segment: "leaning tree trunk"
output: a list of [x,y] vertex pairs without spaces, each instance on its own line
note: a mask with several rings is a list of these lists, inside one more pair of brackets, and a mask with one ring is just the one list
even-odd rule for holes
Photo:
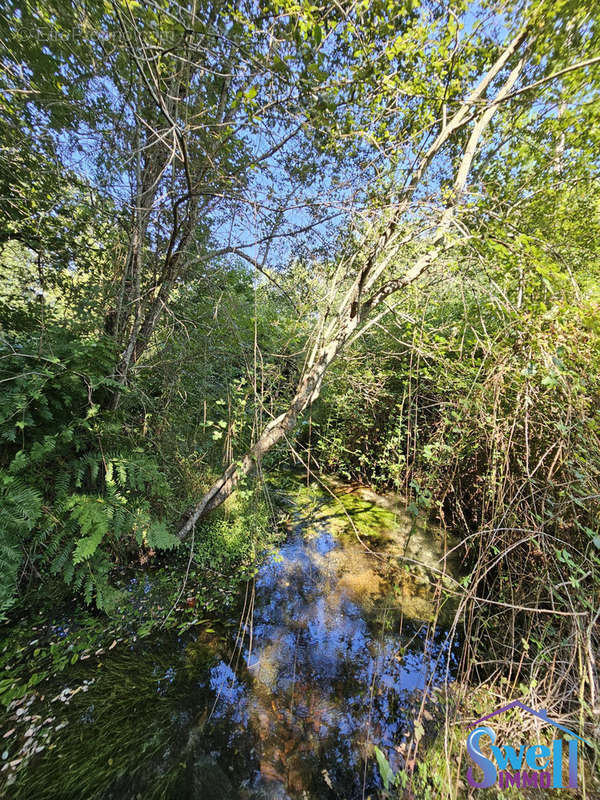
[[348,342],[366,330],[364,323],[374,308],[390,295],[416,281],[439,256],[446,247],[444,241],[446,225],[441,224],[432,241],[431,250],[419,257],[403,277],[389,282],[366,299],[361,300],[360,293],[372,264],[368,258],[355,283],[354,290],[347,294],[338,315],[326,333],[325,341],[313,349],[288,410],[269,422],[256,442],[240,461],[231,463],[221,476],[211,487],[193,510],[178,535],[183,540],[200,518],[216,508],[232,494],[241,478],[249,474],[262,457],[289,432],[294,429],[300,416],[319,396],[323,379],[328,368]]
[[325,372],[347,339],[350,331],[343,338],[339,337],[327,347],[323,348],[317,361],[305,372],[298,385],[294,396],[287,410],[269,422],[256,442],[240,461],[232,463],[206,493],[193,510],[178,535],[183,539],[201,517],[216,508],[232,494],[240,480],[251,472],[254,467],[269,450],[295,428],[299,417],[318,397]]
[[484,94],[491,83],[525,39],[525,27],[499,56],[488,72],[450,120],[445,123],[434,142],[416,167],[404,195],[383,231],[357,271],[355,278],[342,300],[327,329],[320,332],[294,396],[287,411],[274,419],[267,425],[257,441],[238,463],[233,462],[193,509],[187,521],[178,534],[183,539],[201,517],[216,508],[232,494],[241,478],[247,475],[270,449],[295,427],[299,416],[317,399],[326,370],[350,339],[363,333],[368,326],[367,319],[385,300],[415,282],[445,250],[454,245],[449,236],[456,209],[462,197],[475,153],[484,132],[502,101],[508,97],[524,65],[524,57],[520,58],[505,81],[481,113],[474,116],[473,124],[455,174],[451,194],[426,251],[400,276],[391,279],[377,287],[385,272],[398,256],[402,242],[398,242],[399,224],[411,201],[423,175],[433,158],[456,130],[465,124],[473,106]]

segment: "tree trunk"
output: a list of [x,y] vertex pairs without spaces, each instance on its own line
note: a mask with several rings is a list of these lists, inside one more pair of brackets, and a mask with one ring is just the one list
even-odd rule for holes
[[318,398],[323,378],[328,367],[339,352],[351,332],[349,329],[334,342],[321,350],[318,360],[306,371],[299,383],[295,394],[289,406],[288,410],[269,422],[256,442],[240,461],[232,463],[206,493],[199,503],[195,506],[187,521],[178,534],[182,539],[190,532],[197,521],[204,515],[216,508],[233,493],[240,479],[249,474],[254,467],[268,451],[288,433],[294,429],[301,414]]
[[[492,67],[449,122],[445,123],[437,138],[414,171],[405,193],[385,229],[379,237],[342,300],[327,329],[321,330],[295,394],[287,411],[270,422],[253,446],[238,463],[232,463],[198,503],[179,532],[180,538],[184,538],[191,530],[200,517],[216,508],[231,495],[240,479],[249,473],[257,462],[296,425],[298,418],[319,395],[323,378],[328,367],[352,336],[364,332],[362,325],[373,311],[388,298],[416,281],[451,244],[448,239],[456,208],[462,198],[475,153],[485,130],[502,101],[508,97],[523,67],[524,57],[520,58],[490,103],[476,116],[455,174],[450,199],[443,212],[426,251],[400,277],[389,280],[377,289],[376,284],[390,264],[398,255],[401,244],[395,241],[400,220],[407,208],[426,169],[454,130],[461,126],[471,110],[471,106],[484,92],[525,39],[524,29],[500,55]],[[364,293],[370,291],[370,296],[364,298]]]

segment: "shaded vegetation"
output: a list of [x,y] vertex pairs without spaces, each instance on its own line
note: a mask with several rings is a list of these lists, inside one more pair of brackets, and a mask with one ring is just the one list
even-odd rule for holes
[[[2,625],[0,700],[11,713],[58,674],[75,675],[81,659],[138,637],[152,644],[159,628],[204,630],[234,607],[239,590],[282,536],[287,509],[281,493],[293,486],[296,507],[376,553],[393,538],[400,515],[412,534],[390,558],[385,579],[397,589],[398,603],[421,582],[422,604],[406,617],[446,622],[463,643],[458,682],[446,712],[473,718],[492,697],[521,697],[593,739],[600,711],[600,222],[598,159],[600,139],[600,15],[580,0],[504,2],[312,3],[278,0],[192,3],[9,1],[0,16],[0,617]],[[456,737],[427,735],[419,715],[403,755],[401,779],[389,774],[384,750],[364,756],[379,765],[383,793],[457,798],[462,792]],[[338,497],[313,503],[310,485],[315,477]],[[374,501],[367,486],[392,495],[386,508]],[[155,796],[183,791],[175,775]],[[456,771],[441,781],[439,759]],[[288,477],[301,468],[306,491]]]

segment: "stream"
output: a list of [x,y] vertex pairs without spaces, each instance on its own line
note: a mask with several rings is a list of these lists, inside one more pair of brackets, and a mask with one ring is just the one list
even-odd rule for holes
[[[216,630],[165,631],[105,653],[100,664],[76,663],[59,687],[16,711],[31,721],[31,736],[41,741],[11,787],[15,798],[104,798],[161,798],[211,800],[360,800],[377,797],[382,783],[372,747],[379,747],[395,771],[402,769],[419,708],[433,731],[442,702],[440,688],[453,679],[458,645],[446,633],[447,613],[437,613],[433,588],[446,545],[442,532],[413,519],[395,498],[380,497],[364,487],[332,486],[333,494],[316,488],[301,491],[290,505],[287,539],[276,551],[268,556],[242,594],[238,615]],[[43,739],[44,724],[53,728],[52,739]]]

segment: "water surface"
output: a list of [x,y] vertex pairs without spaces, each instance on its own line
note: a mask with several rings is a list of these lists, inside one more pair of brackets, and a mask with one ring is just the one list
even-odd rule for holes
[[289,536],[278,552],[270,555],[246,589],[238,616],[216,636],[199,630],[180,637],[171,631],[105,654],[94,663],[73,666],[69,684],[12,710],[16,725],[27,722],[30,745],[26,769],[16,769],[15,798],[194,798],[212,800],[363,798],[376,795],[381,782],[373,756],[374,743],[385,752],[394,770],[402,769],[407,738],[422,702],[435,713],[434,689],[451,679],[456,660],[443,627],[433,631],[427,621],[436,616],[432,579],[444,565],[441,533],[418,524],[395,503],[362,488],[335,487],[339,502],[318,490],[300,492],[290,510]]

